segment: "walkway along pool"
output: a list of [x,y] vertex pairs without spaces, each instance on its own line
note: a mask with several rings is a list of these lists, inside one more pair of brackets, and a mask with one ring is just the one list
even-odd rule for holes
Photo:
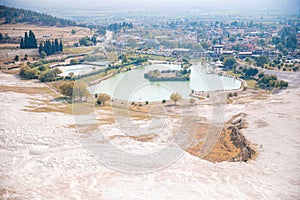
[[190,81],[182,82],[184,81],[173,81],[151,82],[144,78],[144,74],[154,69],[163,70],[179,70],[181,65],[157,64],[153,65],[149,65],[142,67],[138,67],[137,69],[120,73],[96,85],[91,86],[88,88],[91,93],[107,93],[114,99],[120,99],[124,100],[141,102],[148,101],[160,101],[163,99],[170,100],[170,94],[177,91],[185,99],[189,99],[192,90],[199,91],[233,90],[235,89],[239,89],[242,82],[236,79],[224,76],[220,76],[213,74],[206,74],[204,70],[202,70],[200,66],[191,66],[191,77]]

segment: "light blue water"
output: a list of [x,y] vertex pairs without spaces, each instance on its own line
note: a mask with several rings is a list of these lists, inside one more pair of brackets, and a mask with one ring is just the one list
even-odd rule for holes
[[84,64],[81,64],[77,65],[73,65],[62,67],[59,68],[65,73],[63,74],[68,75],[70,73],[74,73],[76,75],[89,73],[95,70],[103,69],[106,67],[104,66],[97,66]]
[[200,91],[208,91],[236,89],[240,88],[241,82],[238,80],[232,78],[211,74],[207,74],[195,66],[191,67],[191,77],[190,81],[173,81],[151,82],[147,79],[144,78],[144,74],[151,70],[156,69],[163,70],[172,69],[180,69],[180,66],[176,65],[160,64],[156,64],[154,65],[150,65],[126,72],[123,72],[114,76],[109,79],[102,81],[100,84],[89,87],[89,91],[92,93],[105,93],[109,94],[113,98],[114,98],[132,101],[160,101],[164,99],[168,100],[172,92],[177,92],[182,95],[183,98],[186,99],[190,98],[189,94],[191,93],[191,90]]

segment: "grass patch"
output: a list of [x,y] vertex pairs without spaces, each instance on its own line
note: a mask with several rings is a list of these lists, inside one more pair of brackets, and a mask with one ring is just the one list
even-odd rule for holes
[[37,107],[29,106],[24,109],[22,109],[23,111],[32,112],[38,112],[36,113],[43,112],[48,112],[46,113],[54,112],[58,112],[66,114],[71,114],[73,113],[71,109],[68,108],[70,107],[57,107],[49,106],[51,107],[45,106]]
[[173,62],[176,61],[176,58],[172,57],[168,57],[164,56],[156,55],[142,54],[142,57],[146,57],[151,60],[156,60],[165,61],[169,61]]
[[[92,82],[98,79],[100,79],[104,77],[105,77],[106,73],[104,72],[100,72],[102,73],[97,74],[84,77],[79,79],[81,81],[88,83]],[[110,72],[109,70],[107,74],[111,73]]]
[[11,86],[5,86],[1,85],[0,88],[0,92],[11,92],[27,94],[48,94],[52,96],[57,96],[57,94],[55,93],[47,87],[29,87]]
[[232,70],[228,70],[230,71],[226,71],[226,75],[227,74],[234,77],[240,78],[241,76],[241,74],[234,73],[234,71]]
[[73,54],[77,54],[88,53],[92,51],[93,49],[93,47],[72,47],[68,48],[64,48],[63,53],[64,55]]

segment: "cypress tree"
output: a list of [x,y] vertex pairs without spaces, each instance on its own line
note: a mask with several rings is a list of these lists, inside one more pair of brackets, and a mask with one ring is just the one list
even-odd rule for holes
[[41,54],[42,51],[44,51],[44,47],[43,42],[40,42],[39,47],[39,53]]
[[32,32],[30,29],[28,39],[28,47],[26,48],[33,48],[33,39]]
[[44,45],[44,50],[47,55],[50,55],[50,41],[48,40],[47,39]]
[[24,49],[24,42],[23,38],[21,38],[20,45],[20,49]]
[[61,51],[63,51],[63,44],[61,39],[60,38],[59,51],[63,52]]
[[60,51],[59,42],[57,38],[55,38],[54,43],[55,48],[55,52],[59,52]]
[[56,52],[55,43],[53,40],[51,43],[51,54],[54,54]]
[[28,48],[29,46],[28,36],[27,32],[25,32],[24,43],[24,48]]
[[32,38],[33,42],[32,40],[32,46],[33,48],[37,48],[37,41],[34,33],[32,31]]
[[47,45],[47,51],[49,52],[45,52],[48,54],[46,55],[51,55],[52,54],[52,50],[51,41],[49,40],[48,39],[46,43]]
[[29,39],[28,37],[29,43],[28,41],[29,45],[28,43],[28,48],[37,48],[37,42],[35,36],[35,35],[30,29],[29,34]]
[[40,42],[39,47],[39,53],[41,54],[43,50],[47,55],[49,55],[54,54],[63,50],[63,44],[61,40],[60,39],[60,43],[56,37],[54,40],[47,40],[44,42]]

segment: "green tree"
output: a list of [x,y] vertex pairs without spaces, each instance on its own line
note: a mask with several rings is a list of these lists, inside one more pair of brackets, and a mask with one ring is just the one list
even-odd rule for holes
[[278,83],[280,84],[280,88],[287,88],[288,86],[288,82],[282,80]]
[[178,93],[172,93],[170,97],[170,98],[173,102],[174,100],[175,106],[177,102],[178,101],[182,99],[182,96]]
[[48,70],[49,70],[49,68],[43,65],[40,65],[38,68],[38,70],[42,72]]
[[261,79],[264,75],[263,71],[262,73],[261,71],[258,75],[258,78]]
[[82,101],[82,99],[84,96],[87,100],[87,98],[89,94],[88,90],[87,89],[87,84],[84,82],[80,81],[76,81],[74,85],[73,92],[73,96],[74,98],[79,97],[80,101]]
[[250,64],[252,63],[251,58],[247,57],[246,57],[245,61]]
[[280,38],[278,37],[272,37],[272,44],[275,44],[276,45],[280,43]]
[[125,55],[120,56],[122,57],[122,64],[129,62],[128,61],[127,56]]
[[279,51],[283,51],[284,47],[283,47],[282,43],[278,43],[276,47]]
[[59,87],[60,92],[65,96],[69,97],[70,99],[73,95],[73,93],[74,81],[66,81],[62,83],[61,83]]
[[98,94],[97,102],[102,102],[103,105],[106,105],[104,104],[112,98],[107,94],[105,93],[99,93],[101,94]]
[[76,30],[74,29],[72,29],[71,34],[74,34],[72,35],[76,34]]
[[247,77],[256,76],[254,75],[258,74],[258,69],[250,67],[251,68],[246,69],[245,72],[245,76]]
[[266,56],[259,56],[256,61],[256,65],[262,67],[269,62],[269,58]]
[[93,35],[91,39],[91,40],[95,45],[97,42],[97,40],[95,36]]
[[228,68],[233,69],[236,65],[236,59],[232,57],[229,57],[225,58],[224,66]]
[[297,47],[297,38],[296,34],[292,34],[288,36],[286,40],[286,47],[289,49],[295,50]]
[[137,40],[131,37],[127,39],[127,42],[131,48],[135,48],[136,47],[138,42],[137,41]]
[[54,68],[53,70],[57,76],[58,75],[62,73],[64,72],[62,70],[58,68]]
[[89,40],[91,39],[87,36],[85,37],[83,37],[79,39],[79,44],[83,46],[92,46],[93,44],[93,42]]
[[201,42],[201,46],[206,50],[208,50],[210,47],[210,45],[206,42]]

